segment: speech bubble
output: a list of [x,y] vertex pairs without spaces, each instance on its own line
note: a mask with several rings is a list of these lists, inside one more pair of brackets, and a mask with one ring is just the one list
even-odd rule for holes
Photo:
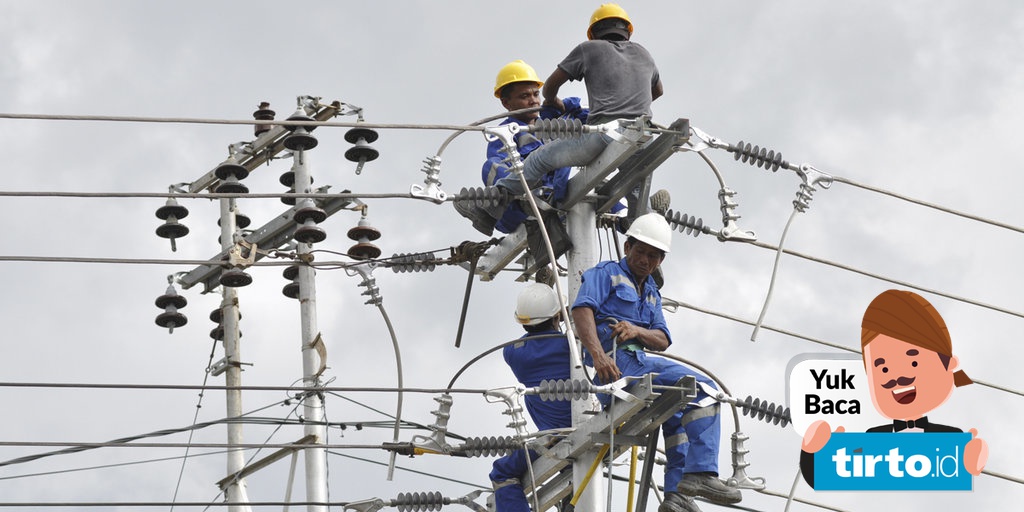
[[793,358],[787,366],[787,377],[786,396],[794,431],[800,436],[804,435],[811,423],[818,420],[826,421],[833,432],[839,425],[851,432],[861,432],[888,421],[877,413],[872,402],[861,356],[857,354],[802,354]]

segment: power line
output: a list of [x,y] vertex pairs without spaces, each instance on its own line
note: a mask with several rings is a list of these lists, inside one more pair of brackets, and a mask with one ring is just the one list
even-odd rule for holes
[[989,219],[975,215],[962,212],[936,204],[917,199],[884,189],[856,182],[847,178],[838,177],[834,177],[834,181],[842,183],[892,197],[954,215],[968,219],[988,224],[1020,233],[1024,233],[1024,228],[1019,227]]
[[[671,299],[667,299],[663,298],[663,304],[674,306],[683,307],[697,312],[730,320],[735,322],[753,326],[755,322],[745,320],[735,316],[702,308],[686,303]],[[776,332],[814,343],[849,352],[860,354],[861,352],[857,349],[807,336],[782,329],[769,326],[763,324],[762,329]],[[972,378],[975,384],[1024,397],[1024,390],[1016,390]]]
[[[788,249],[782,249],[783,253],[830,266],[876,279],[911,288],[965,303],[1014,316],[1024,319],[1024,313],[1011,310],[932,289],[866,271],[825,259],[812,256]],[[758,247],[778,251],[778,247],[764,242],[754,241],[748,244]]]
[[207,118],[181,117],[122,116],[104,115],[77,115],[0,113],[0,119],[36,120],[53,121],[90,121],[170,124],[203,124],[226,125],[245,125],[249,126],[258,125],[308,127],[344,127],[351,128],[355,127],[375,129],[445,130],[450,131],[484,131],[487,127],[470,125],[432,124],[383,123],[373,123],[361,121],[354,122],[303,120],[294,121],[284,120],[260,120],[248,119],[244,120]]

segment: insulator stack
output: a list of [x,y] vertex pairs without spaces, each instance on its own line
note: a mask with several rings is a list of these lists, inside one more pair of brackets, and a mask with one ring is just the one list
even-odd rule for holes
[[414,272],[429,272],[435,270],[437,258],[433,253],[395,253],[387,264],[395,273]]
[[[236,210],[235,213],[235,221],[237,229],[244,229],[251,224],[251,218],[244,214]],[[221,219],[218,219],[217,224],[219,226],[221,226]],[[221,243],[220,239],[218,239],[218,243]]]
[[546,401],[567,400],[580,400],[588,398],[592,388],[592,384],[585,380],[576,379],[554,380],[544,379],[541,382],[537,389],[538,394],[542,400]]
[[[318,141],[311,133],[315,127],[313,126],[290,125],[287,127],[291,132],[283,141],[284,146],[291,151],[301,151],[313,149],[318,145]],[[302,107],[299,107],[294,114],[287,119],[287,121],[314,121],[311,117],[307,115]]]
[[294,299],[298,299],[300,286],[298,279],[299,269],[298,265],[292,265],[285,268],[283,272],[283,277],[291,282],[283,287],[282,292],[285,296]]
[[510,436],[499,436],[495,437],[487,437],[469,438],[455,450],[459,453],[469,457],[488,457],[505,455],[523,447],[523,443],[519,440]]
[[457,200],[462,201],[471,201],[476,205],[482,207],[500,206],[507,203],[507,193],[500,187],[472,187],[468,188],[464,187],[460,190]]
[[348,250],[348,255],[352,258],[358,260],[364,260],[373,259],[379,257],[381,253],[380,248],[371,242],[380,238],[381,234],[380,231],[370,225],[368,219],[364,216],[360,220],[357,226],[350,229],[347,234],[349,238],[358,242]]
[[[258,107],[258,109],[253,114],[253,119],[261,121],[269,121],[274,120],[276,113],[275,111],[269,109],[270,105],[268,102],[261,102]],[[256,124],[254,127],[254,134],[258,137],[272,128],[272,125],[268,124]]]
[[702,233],[706,234],[710,232],[710,228],[705,226],[702,218],[688,215],[684,213],[674,211],[670,209],[664,214],[666,219],[672,227],[673,230],[677,230],[683,234],[697,236]]
[[165,222],[155,230],[158,237],[170,239],[172,251],[176,251],[176,239],[184,236],[189,233],[189,228],[179,223],[178,220],[185,218],[189,212],[187,208],[178,204],[174,197],[169,197],[164,205],[156,210],[156,216]]
[[448,498],[444,498],[440,492],[416,492],[412,493],[399,493],[395,499],[391,501],[391,506],[396,507],[401,512],[409,512],[432,511],[440,510],[445,505],[450,505],[452,501]]
[[[210,312],[209,319],[217,325],[210,331],[209,336],[214,340],[223,341],[224,337],[223,313],[222,308],[218,308]],[[237,313],[239,321],[242,317],[241,313]],[[242,334],[240,330],[237,337],[241,338]]]
[[[221,307],[216,309],[212,310],[209,316],[210,321],[214,322],[216,324],[222,323],[223,315],[223,311]],[[243,317],[239,311],[238,316],[239,320]]]
[[773,172],[777,171],[780,167],[790,169],[790,164],[784,160],[781,152],[777,152],[756,146],[752,146],[748,143],[741,141],[737,145],[726,147],[727,150],[734,153],[735,160],[762,168],[769,169]]
[[357,162],[357,167],[354,174],[360,175],[365,162],[372,161],[378,158],[379,152],[369,144],[377,140],[378,134],[375,130],[358,126],[347,131],[345,135],[345,141],[355,145],[345,152],[345,158],[353,162]]
[[327,236],[326,232],[317,225],[321,223],[327,218],[327,213],[322,209],[316,206],[310,201],[305,201],[305,206],[297,209],[294,214],[293,219],[299,226],[296,230],[293,236],[295,240],[299,242],[312,244],[324,241]]
[[156,299],[155,306],[165,311],[158,315],[155,321],[158,326],[168,329],[169,333],[173,333],[174,328],[183,326],[187,324],[187,318],[177,310],[185,307],[188,301],[185,297],[178,295],[172,283],[167,289],[165,293]]
[[248,188],[239,181],[249,176],[249,170],[237,162],[232,154],[228,159],[214,170],[214,173],[220,182],[213,192],[220,193],[235,193],[244,194],[249,192]]
[[530,130],[536,137],[544,141],[549,141],[555,139],[581,137],[584,133],[584,124],[578,119],[554,118],[556,119],[540,119],[536,120]]
[[231,287],[242,287],[247,286],[252,283],[253,279],[250,275],[240,268],[234,267],[225,270],[220,274],[219,282],[222,286]]
[[764,422],[785,427],[791,422],[790,409],[783,406],[749,396],[742,402],[737,404],[743,414]]

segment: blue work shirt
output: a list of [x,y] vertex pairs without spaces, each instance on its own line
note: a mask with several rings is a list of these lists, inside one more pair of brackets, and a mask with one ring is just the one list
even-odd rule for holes
[[[482,167],[482,180],[485,186],[494,186],[497,181],[510,175],[510,170],[503,142],[499,138],[489,142],[487,148],[487,158]],[[566,196],[568,179],[571,171],[571,167],[564,167],[547,174],[543,179],[541,187],[551,190],[551,194],[548,200],[553,204],[561,201]],[[554,109],[548,108],[541,109],[540,119],[550,119],[562,117],[579,119],[586,124],[588,109],[581,107],[580,98],[572,97],[562,100],[566,110],[564,114]],[[495,229],[503,233],[509,233],[515,230],[528,216],[516,201],[504,211],[502,218],[495,224]],[[527,131],[518,131],[513,137],[521,160],[525,159],[529,154],[543,145],[542,141]],[[524,127],[529,126],[524,122],[509,116],[499,126],[515,123]]]
[[[580,289],[572,308],[587,307],[593,311],[599,339],[605,352],[612,350],[614,344],[611,319],[618,321],[626,321],[644,328],[664,331],[670,345],[672,340],[663,315],[660,291],[651,276],[647,277],[643,287],[643,297],[640,293],[639,287],[624,258],[618,261],[605,261],[584,272]],[[589,365],[593,364],[592,356],[586,352],[584,362]]]
[[[570,378],[570,353],[566,335],[558,331],[551,330],[524,334],[523,337],[546,336],[541,338],[521,340],[503,348],[503,356],[519,382],[528,387],[536,387],[544,380],[564,380]],[[571,402],[562,400],[543,401],[538,395],[526,395],[525,406],[538,430],[546,430],[558,428],[567,428],[572,426]]]

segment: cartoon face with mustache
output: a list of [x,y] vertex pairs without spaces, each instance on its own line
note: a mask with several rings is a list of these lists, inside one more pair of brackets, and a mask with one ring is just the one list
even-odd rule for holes
[[941,356],[936,352],[897,339],[880,333],[863,347],[864,360],[871,397],[877,411],[889,419],[916,420],[944,403],[951,395],[955,387],[954,376],[958,363],[956,356]]

